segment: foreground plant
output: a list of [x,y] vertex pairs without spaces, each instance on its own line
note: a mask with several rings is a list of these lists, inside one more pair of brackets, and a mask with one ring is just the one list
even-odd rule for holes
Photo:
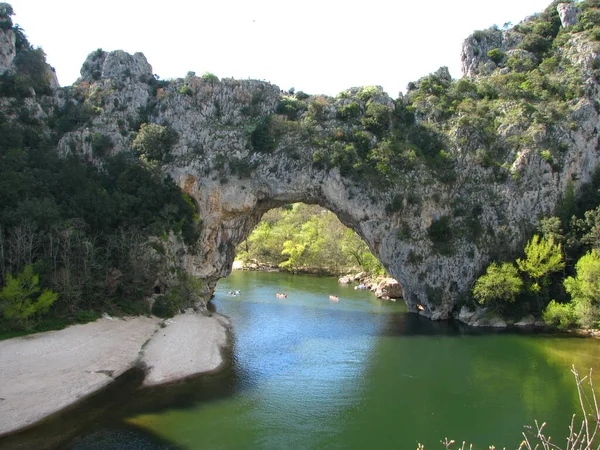
[[[535,420],[535,427],[526,426],[526,431],[522,433],[524,438],[517,450],[600,450],[600,410],[592,379],[592,369],[585,377],[581,377],[574,365],[571,370],[575,378],[580,407],[583,415],[580,423],[576,424],[576,414],[573,415],[569,428],[566,447],[561,447],[553,443],[551,436],[544,435],[545,422],[540,424]],[[446,450],[451,450],[456,441],[445,438],[441,443]],[[461,447],[457,450],[467,450],[466,442],[463,442]],[[418,444],[417,450],[426,450],[422,444]],[[489,446],[489,450],[495,450],[496,446]],[[472,443],[467,449],[473,450]]]

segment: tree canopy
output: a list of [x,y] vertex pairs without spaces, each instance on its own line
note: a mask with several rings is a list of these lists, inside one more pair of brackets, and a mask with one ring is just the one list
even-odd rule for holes
[[520,293],[523,287],[523,282],[515,266],[511,263],[504,263],[500,264],[493,262],[487,269],[485,274],[478,279],[473,289],[473,294],[480,304],[496,306],[503,302],[514,302],[516,298]]
[[298,203],[267,212],[247,240],[238,246],[238,258],[245,261],[254,261],[291,270],[306,270],[324,273],[340,274],[353,269],[363,270],[375,274],[385,273],[383,267],[371,253],[365,242],[352,230],[345,227],[334,214],[316,205]]

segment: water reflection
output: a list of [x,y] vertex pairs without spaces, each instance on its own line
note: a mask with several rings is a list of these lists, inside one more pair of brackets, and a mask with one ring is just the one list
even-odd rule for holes
[[[277,302],[270,293],[280,290],[272,277],[261,283],[261,274],[252,274],[244,299],[217,298],[217,308],[233,317],[237,336],[235,367],[243,388],[233,397],[221,401],[217,412],[199,407],[193,412],[196,423],[204,423],[203,431],[187,434],[185,448],[230,448],[243,444],[252,448],[358,448],[377,447],[416,448],[417,442],[425,443],[428,448],[438,448],[440,439],[446,436],[469,440],[482,449],[491,444],[517,448],[524,424],[531,424],[537,417],[557,424],[549,430],[561,436],[573,410],[572,384],[564,364],[556,366],[546,360],[547,355],[530,342],[558,347],[570,339],[548,340],[549,336],[510,332],[491,333],[464,327],[452,322],[432,322],[415,315],[404,314],[403,306],[370,300],[353,302],[351,298],[334,305],[323,301],[323,294],[336,288],[331,285],[312,290],[313,282],[290,303]],[[164,415],[133,418],[139,425],[180,443],[185,432],[179,424],[191,418],[173,412]],[[579,341],[574,345],[589,347],[590,341]],[[219,419],[222,413],[228,418],[226,425]],[[304,290],[297,279],[296,292]],[[238,279],[231,282],[243,284],[244,280]],[[583,356],[580,362],[590,362]]]

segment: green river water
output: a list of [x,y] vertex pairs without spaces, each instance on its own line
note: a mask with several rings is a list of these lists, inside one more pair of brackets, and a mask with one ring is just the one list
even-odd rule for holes
[[[472,442],[477,449],[518,447],[524,425],[533,425],[536,419],[549,423],[547,430],[562,445],[572,413],[578,410],[571,365],[575,363],[583,373],[591,367],[600,375],[600,354],[597,340],[534,333],[475,331],[452,322],[437,323],[407,313],[404,303],[378,300],[370,293],[338,285],[336,279],[276,273],[236,272],[218,284],[214,302],[217,311],[233,319],[232,366],[223,373],[166,388],[117,394],[111,401],[111,412],[84,430],[66,447],[78,449],[136,448],[171,449],[416,449],[418,441],[429,450],[442,448],[439,441],[445,437]],[[276,292],[287,292],[288,299],[276,299]],[[339,302],[329,301],[328,294],[339,295]],[[234,289],[242,290],[238,297],[227,293]]]

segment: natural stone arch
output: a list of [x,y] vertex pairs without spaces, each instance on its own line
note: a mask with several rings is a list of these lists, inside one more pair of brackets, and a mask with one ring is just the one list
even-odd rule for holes
[[[145,121],[167,127],[179,137],[174,147],[163,149],[164,158],[156,163],[194,199],[202,224],[198,245],[179,253],[179,265],[206,281],[208,296],[219,278],[229,275],[236,245],[245,239],[267,210],[292,202],[316,203],[334,212],[343,223],[357,232],[393,277],[402,284],[409,310],[415,312],[417,303],[426,306],[422,314],[435,319],[448,317],[458,297],[468,293],[476,277],[490,260],[515,254],[542,215],[551,214],[570,184],[576,189],[590,179],[599,159],[596,151],[598,114],[593,105],[594,84],[572,113],[578,128],[557,127],[551,137],[561,143],[561,160],[550,163],[540,155],[549,132],[541,132],[532,147],[508,150],[504,166],[489,167],[477,161],[476,149],[483,144],[475,129],[460,126],[433,139],[433,150],[445,149],[424,159],[399,158],[396,151],[411,148],[410,133],[437,133],[419,124],[433,119],[425,116],[407,122],[402,98],[394,101],[378,87],[349,89],[335,99],[322,96],[303,98],[304,107],[288,108],[290,101],[301,98],[280,91],[278,87],[260,81],[204,78],[189,74],[186,78],[158,84],[142,54],[94,52],[85,63],[81,79],[97,97],[102,95],[104,109],[93,121],[93,128],[111,137],[114,152],[129,150],[136,133],[123,133],[122,123],[143,110]],[[344,146],[359,134],[371,153],[356,159],[371,167],[365,172],[344,163]],[[86,138],[92,129],[67,133],[58,145],[62,152],[92,153]],[[372,149],[397,159],[382,171],[374,167]],[[497,139],[505,140],[514,130],[498,130]],[[446,70],[434,74],[441,79],[450,78]],[[385,147],[391,142],[400,147]]]

